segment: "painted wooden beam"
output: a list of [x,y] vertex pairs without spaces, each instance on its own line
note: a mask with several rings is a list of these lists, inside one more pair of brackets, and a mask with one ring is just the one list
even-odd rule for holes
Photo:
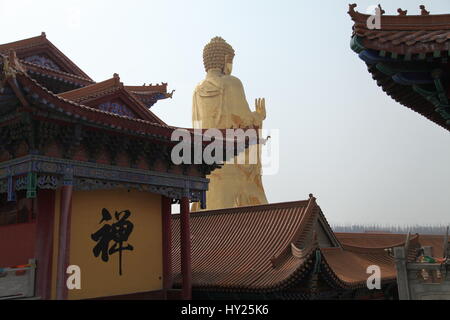
[[37,198],[37,202],[38,210],[37,214],[36,239],[35,255],[37,264],[36,285],[35,296],[37,296],[44,300],[50,299],[51,293],[53,246],[54,221],[55,203],[55,190],[39,190]]
[[60,213],[59,236],[59,246],[57,272],[57,300],[66,300],[68,297],[68,291],[66,283],[67,274],[66,273],[67,266],[69,265],[70,253],[70,241],[71,219],[72,196],[73,192],[73,185],[64,185],[61,189]]
[[180,203],[181,223],[181,261],[182,283],[182,300],[190,300],[192,296],[192,276],[191,253],[191,245],[190,222],[190,215],[189,200],[186,196],[182,196]]

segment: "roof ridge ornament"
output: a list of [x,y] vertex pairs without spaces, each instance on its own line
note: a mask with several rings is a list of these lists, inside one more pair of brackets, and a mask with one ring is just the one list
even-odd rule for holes
[[349,4],[349,9],[348,14],[352,15],[353,14],[357,13],[358,12],[354,9],[357,7],[357,4],[355,3],[351,4]]
[[382,15],[386,12],[385,11],[384,8],[383,10],[380,4],[378,4],[378,8],[381,16]]
[[173,99],[171,98],[173,98],[173,93],[177,90],[173,89],[170,93],[166,93],[166,97],[169,98]]
[[8,78],[15,78],[16,74],[19,73],[26,73],[26,72],[22,65],[17,57],[16,52],[13,50],[9,50],[8,55],[9,56],[3,56],[4,64],[3,62],[2,78],[2,82],[0,83],[0,87],[3,87]]
[[406,16],[408,11],[409,10],[403,10],[400,8],[398,8],[397,11],[399,14],[399,16]]
[[117,87],[123,87],[123,83],[120,81],[120,77],[118,73],[114,73],[113,76],[114,81],[114,85]]
[[431,14],[429,13],[431,12],[427,11],[425,5],[420,5],[420,7],[419,7],[421,10],[421,15],[424,16]]

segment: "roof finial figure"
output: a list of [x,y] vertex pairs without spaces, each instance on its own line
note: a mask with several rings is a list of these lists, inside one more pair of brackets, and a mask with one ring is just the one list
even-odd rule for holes
[[15,78],[17,73],[26,73],[25,69],[24,69],[19,60],[17,57],[16,52],[13,50],[9,50],[9,51],[7,56],[3,56],[3,70],[0,70],[0,90],[1,92],[9,78]]
[[400,16],[406,16],[407,14],[407,10],[403,10],[400,8],[398,8],[397,12],[398,12]]
[[355,10],[355,9],[357,6],[357,4],[355,3],[351,4],[349,4],[349,10],[348,12],[349,14],[357,12]]
[[45,37],[44,38],[46,37],[46,33],[45,32],[41,32],[41,37]]
[[384,11],[379,3],[378,6],[381,16],[382,15],[385,13],[385,9]]
[[15,70],[19,72],[26,73],[26,70],[24,69],[17,56],[16,51],[11,49],[8,53],[8,59],[10,66],[11,67],[15,69]]
[[429,15],[430,13],[430,12],[426,10],[425,5],[420,5],[421,13],[421,15]]
[[166,97],[171,98],[172,100],[173,94],[176,90],[172,90],[171,92],[166,94]]

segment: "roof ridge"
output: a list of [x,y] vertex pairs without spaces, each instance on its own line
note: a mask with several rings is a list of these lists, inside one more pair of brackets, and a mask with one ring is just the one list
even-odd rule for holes
[[4,51],[12,49],[18,51],[29,49],[41,45],[47,45],[50,50],[54,51],[53,54],[57,54],[59,58],[66,68],[70,69],[74,72],[84,77],[88,80],[92,80],[88,75],[60,50],[47,38],[45,32],[43,32],[38,36],[29,38],[7,43],[0,45],[0,51]]
[[[366,246],[359,246],[355,245],[343,244],[342,245],[345,249],[352,250],[362,250],[360,249],[367,250],[373,249],[376,250],[387,249],[395,247],[402,246],[406,243],[406,234],[405,236],[405,240],[392,244],[388,246],[372,246],[374,247]],[[415,234],[410,237],[410,241],[418,239],[419,235],[417,234]]]
[[[450,29],[450,14],[427,14],[425,8],[420,8],[422,13],[419,15],[408,15],[404,14],[394,15],[385,15],[380,6],[382,20],[381,29],[376,31],[391,30],[395,30],[399,31],[406,30],[437,30],[442,27],[446,30]],[[349,11],[347,12],[355,23],[355,26],[369,30],[367,26],[367,21],[371,14],[366,14],[356,11],[357,4],[349,4]]]
[[[299,200],[295,201],[291,201],[275,203],[270,203],[266,204],[245,206],[219,209],[199,211],[195,211],[190,213],[191,217],[196,217],[213,215],[222,214],[232,214],[243,213],[257,210],[262,209],[266,210],[267,209],[272,209],[275,207],[280,208],[284,208],[295,207],[295,204],[307,204],[310,200]],[[179,218],[180,213],[177,213],[172,215],[173,218]]]
[[52,92],[40,84],[34,79],[28,75],[23,73],[18,75],[24,77],[30,81],[39,88],[43,90],[55,98],[61,101],[69,104],[75,107],[80,108],[87,110],[91,112],[109,115],[129,121],[136,122],[156,127],[159,127],[163,129],[173,129],[174,127],[165,126],[158,123],[148,121],[136,118],[133,118],[98,109],[83,105],[68,99],[63,98]]
[[[312,230],[312,239],[305,239],[310,234],[305,234],[305,230],[309,223],[316,217],[317,217],[316,212],[317,205],[314,197],[311,194],[306,207],[298,223],[298,226],[288,244],[284,248],[280,248],[273,256],[270,260],[274,268],[278,267],[280,265],[287,259],[291,256],[293,256],[292,243],[298,249],[308,251],[306,250],[317,248],[318,246],[316,236],[314,232],[314,227]],[[298,242],[302,236],[300,235],[304,235],[304,239],[301,243],[301,246],[298,246]]]
[[122,91],[129,100],[136,105],[137,110],[132,112],[145,118],[150,118],[154,119],[156,123],[167,125],[159,117],[150,110],[138,99],[129,91],[126,88],[120,80],[120,76],[116,73],[114,73],[113,77],[100,82],[96,83],[80,88],[58,94],[61,97],[73,101],[85,103],[118,91]]
[[0,45],[0,51],[9,50],[11,45],[15,45],[19,47],[20,44],[24,44],[29,43],[29,45],[25,47],[20,46],[22,48],[26,48],[34,46],[37,43],[43,43],[45,42],[41,40],[46,38],[45,33],[41,33],[41,35],[24,39],[14,41],[5,43]]
[[[119,88],[117,81],[120,81],[120,78],[112,76],[114,77],[107,79],[100,82],[96,82],[84,87],[75,89],[57,94],[59,96],[67,99],[74,100],[81,99],[90,96],[90,94],[94,94],[101,93],[110,89],[115,89]],[[98,87],[98,90],[94,90],[95,87]]]

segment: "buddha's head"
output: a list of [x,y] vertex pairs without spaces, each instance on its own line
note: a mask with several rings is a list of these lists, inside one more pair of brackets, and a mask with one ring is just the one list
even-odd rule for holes
[[203,59],[204,65],[206,72],[215,69],[220,71],[227,75],[231,74],[234,55],[235,55],[234,49],[223,39],[220,37],[215,37],[204,47],[203,54]]

